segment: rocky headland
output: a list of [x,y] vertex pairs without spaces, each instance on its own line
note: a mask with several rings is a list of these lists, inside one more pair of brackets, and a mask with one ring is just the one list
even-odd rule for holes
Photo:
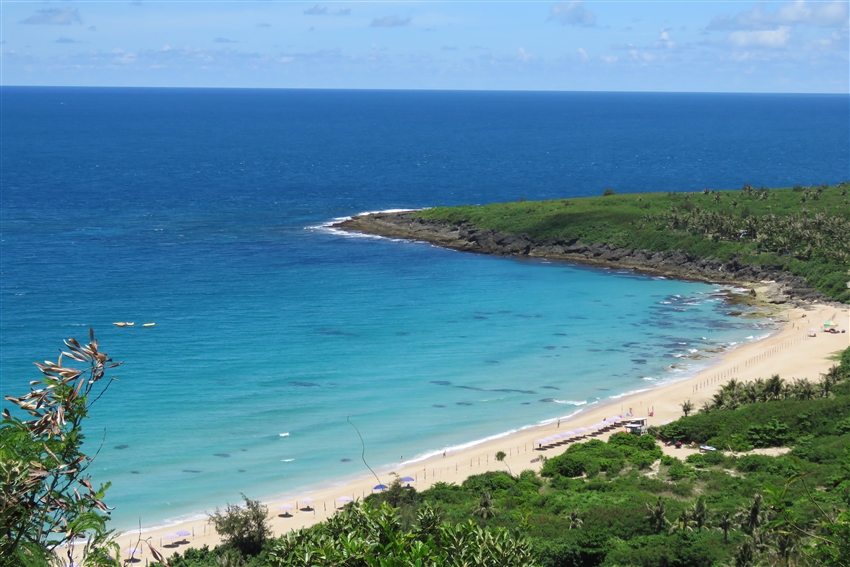
[[831,299],[806,285],[804,278],[781,270],[740,263],[734,259],[726,262],[717,259],[697,257],[675,250],[662,252],[616,248],[603,243],[585,243],[580,241],[536,240],[525,234],[510,234],[462,222],[457,224],[423,219],[414,211],[372,213],[353,217],[332,226],[337,229],[381,236],[427,242],[439,246],[461,251],[502,256],[537,258],[572,262],[601,267],[628,269],[647,274],[747,287],[757,301],[772,304],[803,304],[812,302],[833,303]]

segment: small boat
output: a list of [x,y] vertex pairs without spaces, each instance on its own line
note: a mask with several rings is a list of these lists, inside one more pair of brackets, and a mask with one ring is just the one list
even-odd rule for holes
[[155,326],[156,323],[154,322],[150,322],[152,323],[145,323],[141,326],[146,327],[151,327]]
[[125,322],[125,326],[134,326],[135,323],[133,322]]
[[114,322],[113,325],[115,326],[122,327],[127,326],[127,323],[123,322]]

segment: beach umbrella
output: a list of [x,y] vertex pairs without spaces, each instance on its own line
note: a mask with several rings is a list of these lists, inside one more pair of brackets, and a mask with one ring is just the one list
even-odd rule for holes
[[142,551],[141,548],[132,547],[130,548],[124,549],[123,552],[124,553],[128,555],[133,556],[137,554],[141,554]]
[[538,445],[542,445],[546,443],[546,440],[544,439],[538,439],[540,440],[536,440],[534,443]]
[[588,429],[584,427],[580,427],[575,430],[576,435],[577,434],[582,434],[588,431]]
[[304,504],[308,504],[308,505],[313,503],[316,501],[312,498],[310,497],[306,497],[299,500]]
[[406,476],[399,479],[403,482],[415,482],[415,479],[412,477]]
[[385,490],[388,488],[387,486],[383,484],[379,484],[372,489],[380,491]]
[[189,531],[185,530],[180,530],[176,532],[176,536],[187,537],[193,534]]
[[283,510],[285,511],[292,510],[295,508],[290,504],[286,503],[279,506],[279,510]]
[[347,503],[352,501],[352,498],[347,496],[342,496],[336,499],[339,502]]

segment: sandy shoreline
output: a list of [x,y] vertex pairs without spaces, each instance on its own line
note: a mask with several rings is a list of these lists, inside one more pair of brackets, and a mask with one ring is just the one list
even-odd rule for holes
[[[680,404],[689,399],[697,409],[712,396],[718,384],[734,378],[744,382],[779,373],[784,379],[803,378],[814,380],[836,363],[828,359],[832,354],[850,345],[850,334],[829,334],[818,331],[816,338],[806,337],[810,328],[820,328],[825,321],[835,318],[841,329],[847,329],[850,318],[850,308],[818,305],[785,309],[781,318],[787,321],[778,332],[760,341],[742,346],[723,355],[717,364],[689,378],[589,407],[572,418],[531,427],[457,451],[435,456],[416,463],[400,463],[396,468],[382,469],[379,475],[381,483],[390,484],[394,474],[415,479],[412,485],[422,491],[437,482],[459,483],[469,476],[493,470],[507,470],[508,465],[515,475],[525,469],[539,470],[541,464],[535,460],[540,454],[555,455],[563,451],[563,446],[543,452],[534,450],[534,441],[557,432],[588,425],[631,410],[635,416],[646,416],[653,411],[648,424],[655,425],[682,416]],[[344,505],[344,498],[360,498],[371,493],[378,481],[364,469],[365,475],[355,478],[339,479],[314,487],[305,487],[292,498],[267,502],[273,532],[277,535],[322,521],[333,514],[335,507]],[[118,539],[125,559],[131,556],[123,551],[133,547],[140,548],[134,557],[145,562],[152,561],[152,554],[144,542],[148,542],[167,556],[186,547],[215,546],[220,539],[204,517],[165,527],[123,533]],[[493,456],[501,450],[508,455],[503,463],[497,462]],[[283,505],[292,506],[291,517],[281,517]],[[181,538],[166,537],[181,531],[192,535]]]

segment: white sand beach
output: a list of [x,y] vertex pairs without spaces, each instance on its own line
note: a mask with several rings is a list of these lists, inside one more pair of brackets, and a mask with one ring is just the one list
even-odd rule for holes
[[[542,452],[533,450],[535,440],[563,431],[589,425],[630,411],[637,417],[649,416],[649,425],[656,425],[682,417],[681,403],[689,399],[697,409],[712,396],[720,384],[732,378],[745,382],[778,374],[787,380],[798,377],[814,380],[836,363],[828,357],[850,345],[850,333],[836,334],[821,332],[822,323],[830,319],[836,320],[840,329],[847,329],[850,322],[850,309],[824,305],[812,305],[784,310],[779,317],[786,322],[781,329],[766,339],[740,347],[723,355],[714,366],[690,378],[636,394],[613,399],[604,404],[594,405],[571,418],[525,429],[508,436],[414,464],[400,464],[398,468],[379,474],[380,481],[388,486],[396,475],[413,478],[416,490],[424,490],[436,482],[460,483],[470,475],[510,468],[514,475],[525,469],[540,470],[539,455],[553,456],[562,453],[564,446]],[[287,500],[266,502],[275,535],[323,521],[348,499],[361,498],[371,493],[378,480],[364,468],[364,474],[356,479],[345,479],[316,488],[306,488],[296,496]],[[145,541],[167,555],[191,547],[214,546],[220,542],[217,535],[205,518],[163,528],[125,533],[118,538],[121,549],[139,548],[134,557],[144,563],[154,561]],[[495,455],[499,450],[507,453],[504,463],[496,461]],[[167,538],[180,531],[191,534],[183,538]],[[291,506],[290,517],[281,517],[285,505]],[[818,329],[815,337],[807,336],[811,328]],[[234,485],[234,494],[247,489]],[[609,433],[598,436],[604,439]]]

